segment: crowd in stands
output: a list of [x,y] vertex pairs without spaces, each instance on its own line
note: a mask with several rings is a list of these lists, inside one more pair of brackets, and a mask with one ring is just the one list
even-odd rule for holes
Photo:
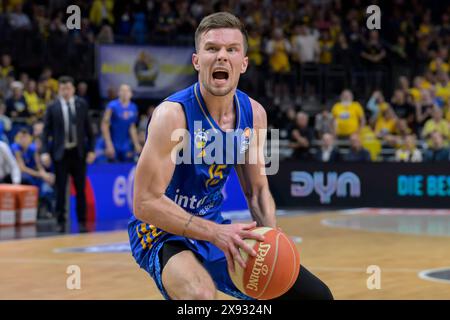
[[[95,79],[95,45],[107,43],[174,45],[193,45],[195,28],[202,17],[215,11],[230,11],[241,18],[249,31],[249,69],[242,77],[240,87],[265,105],[269,116],[269,128],[279,128],[293,159],[304,161],[337,162],[402,161],[406,162],[449,161],[450,127],[450,6],[444,1],[399,0],[380,4],[383,13],[381,30],[367,30],[365,8],[374,1],[350,0],[286,0],[242,1],[175,0],[122,1],[104,0],[83,1],[21,0],[0,0],[0,140],[9,146],[24,180],[40,186],[43,198],[50,194],[54,178],[50,170],[43,168],[39,161],[40,135],[47,106],[58,94],[58,76],[68,74],[77,79],[77,95],[85,99],[91,109],[105,112],[93,125],[98,138],[96,146],[97,162],[135,161],[143,145],[147,122],[158,101],[133,102],[131,88],[125,83],[104,102],[99,97]],[[65,9],[72,4],[79,5],[82,15],[80,30],[68,30],[65,25]]]

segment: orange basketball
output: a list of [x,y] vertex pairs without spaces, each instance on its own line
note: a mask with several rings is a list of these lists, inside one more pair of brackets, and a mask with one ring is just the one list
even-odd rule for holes
[[300,255],[293,241],[281,231],[272,228],[264,227],[258,227],[251,231],[264,235],[265,241],[261,242],[251,239],[244,239],[257,253],[256,257],[250,256],[240,248],[241,255],[246,263],[246,268],[244,269],[235,261],[235,273],[230,272],[230,277],[237,288],[242,292],[251,297],[261,300],[272,299],[280,296],[287,292],[295,282],[298,276],[300,269]]

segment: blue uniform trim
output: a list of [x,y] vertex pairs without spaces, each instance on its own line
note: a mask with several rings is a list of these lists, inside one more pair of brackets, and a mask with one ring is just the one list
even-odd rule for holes
[[[198,83],[197,82],[194,86],[194,93],[199,106],[203,114],[208,121],[210,125],[215,131],[220,130],[218,131],[224,132],[219,125],[218,125],[209,112],[206,106],[200,91]],[[235,130],[239,129],[240,127],[240,119],[241,115],[239,99],[237,98],[235,93],[233,97],[236,113]]]

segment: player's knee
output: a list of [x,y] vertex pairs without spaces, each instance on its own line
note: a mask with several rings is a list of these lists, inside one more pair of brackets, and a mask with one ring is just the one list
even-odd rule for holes
[[200,287],[193,291],[191,299],[194,300],[214,300],[216,297],[216,289],[213,287],[207,286],[203,287]]
[[214,286],[207,285],[197,286],[192,286],[188,285],[183,288],[178,288],[182,290],[173,291],[173,298],[179,300],[214,300],[216,296],[216,290]]
[[172,299],[179,300],[211,300],[215,299],[216,295],[216,289],[214,283],[208,279],[203,279],[196,278],[192,279],[185,279],[185,281],[174,282],[166,283],[166,288],[169,295]]

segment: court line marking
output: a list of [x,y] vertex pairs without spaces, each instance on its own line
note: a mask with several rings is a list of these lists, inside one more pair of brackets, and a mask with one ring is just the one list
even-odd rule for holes
[[70,260],[58,259],[23,259],[9,258],[11,259],[5,258],[0,258],[0,264],[5,263],[26,263],[31,264],[29,263],[44,264],[66,264],[64,265],[73,264],[77,264],[81,265],[86,264],[91,264],[96,265],[94,264],[105,265],[132,265],[136,263],[130,259],[130,262],[118,261],[101,261],[97,260],[93,261],[88,260],[84,261],[76,261],[75,262],[76,258],[71,258]]
[[[335,271],[342,272],[360,272],[366,274],[367,274],[367,268],[353,267],[318,267],[308,266],[308,269],[320,271],[326,271],[331,272]],[[417,273],[419,269],[403,268],[386,268],[380,267],[382,272],[387,272],[408,273]]]
[[23,238],[4,240],[0,240],[0,246],[4,243],[19,242],[32,241],[32,242],[52,239],[55,238],[57,239],[60,238],[64,239],[65,238],[83,236],[84,239],[87,239],[92,236],[103,235],[105,235],[115,233],[122,233],[126,231],[126,229],[117,229],[115,230],[99,231],[95,231],[88,233],[82,233],[84,234],[77,233],[59,234],[34,237]]
[[434,278],[428,275],[428,273],[442,271],[450,271],[450,267],[442,267],[444,268],[429,269],[423,270],[418,273],[418,277],[423,280],[431,281],[436,282],[448,284],[450,284],[450,280]]
[[[338,229],[342,229],[356,231],[375,233],[385,233],[398,235],[405,236],[410,236],[433,237],[441,237],[446,238],[450,237],[450,235],[430,234],[425,233],[421,232],[417,233],[411,232],[402,232],[391,230],[387,230],[376,228],[369,229],[367,228],[363,228],[352,226],[348,226],[336,225],[331,222],[335,221],[344,220],[342,219],[325,218],[320,221],[320,224],[327,227]],[[435,217],[431,215],[427,217]]]
[[[75,262],[74,259],[67,260],[61,259],[32,259],[0,258],[0,263],[26,263],[49,264],[64,264],[66,265],[72,262],[77,263],[81,265],[85,264],[96,265],[133,265],[136,263],[130,260],[129,262],[121,261],[106,261],[93,260],[79,261]],[[367,269],[363,267],[332,267],[308,266],[308,269],[320,271],[339,272],[357,272],[366,273]],[[399,268],[381,268],[382,272],[416,273],[423,269]]]

